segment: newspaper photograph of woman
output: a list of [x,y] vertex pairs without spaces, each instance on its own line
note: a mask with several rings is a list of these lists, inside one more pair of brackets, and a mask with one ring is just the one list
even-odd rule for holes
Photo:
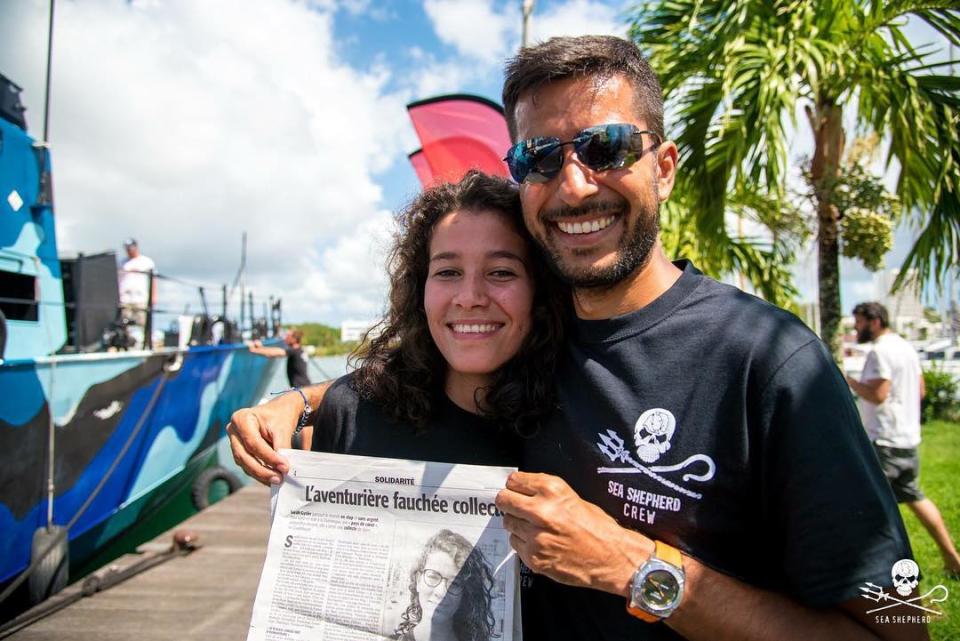
[[491,608],[494,588],[493,573],[480,548],[473,546],[465,537],[443,528],[428,540],[418,560],[409,575],[409,604],[401,616],[401,621],[391,639],[402,641],[486,641],[494,637],[495,620]]

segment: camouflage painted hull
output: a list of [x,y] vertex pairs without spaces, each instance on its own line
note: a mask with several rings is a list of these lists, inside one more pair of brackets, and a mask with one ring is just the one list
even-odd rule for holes
[[241,344],[190,348],[187,352],[123,352],[60,356],[34,360],[6,361],[0,368],[0,585],[10,581],[30,564],[32,533],[48,524],[47,488],[50,423],[52,417],[54,474],[53,524],[68,527],[73,566],[114,540],[166,498],[160,495],[183,487],[175,479],[216,464],[234,469],[224,429],[234,408],[254,405],[263,394],[279,360],[253,356]]

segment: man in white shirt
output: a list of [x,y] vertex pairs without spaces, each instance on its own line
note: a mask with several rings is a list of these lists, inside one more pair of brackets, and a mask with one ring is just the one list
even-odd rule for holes
[[148,303],[156,303],[156,279],[151,276],[156,269],[154,261],[140,252],[137,241],[131,237],[124,241],[124,246],[128,259],[123,263],[119,276],[119,289],[121,308],[123,317],[132,321],[136,326],[145,327]]
[[948,573],[960,573],[960,558],[936,505],[921,492],[918,485],[919,466],[918,449],[921,440],[920,423],[921,400],[926,393],[918,355],[908,342],[888,328],[888,311],[878,302],[859,303],[853,310],[858,343],[873,343],[873,348],[868,355],[859,381],[847,376],[849,385],[857,395],[864,426],[874,446],[898,502],[907,504],[931,535],[939,548]]

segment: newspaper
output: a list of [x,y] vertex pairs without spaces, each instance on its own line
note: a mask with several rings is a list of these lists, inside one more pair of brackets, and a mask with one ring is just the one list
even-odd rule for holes
[[513,468],[459,465],[286,450],[282,452],[292,466],[281,485],[274,488],[273,523],[247,641],[313,640],[320,641],[360,641],[386,639],[426,641],[454,641],[465,638],[491,638],[500,641],[519,641],[518,562],[493,500]]

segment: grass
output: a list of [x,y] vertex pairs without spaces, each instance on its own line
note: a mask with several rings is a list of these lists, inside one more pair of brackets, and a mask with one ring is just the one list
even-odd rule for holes
[[[960,424],[941,421],[933,421],[923,426],[920,460],[921,464],[920,485],[923,492],[937,505],[956,545],[960,539]],[[960,639],[960,580],[948,578],[943,569],[943,561],[933,540],[908,508],[901,506],[901,513],[908,532],[916,561],[920,567],[924,577],[920,589],[924,594],[934,586],[942,584],[949,590],[949,598],[941,605],[944,615],[932,619],[929,627],[931,639],[941,641]]]

